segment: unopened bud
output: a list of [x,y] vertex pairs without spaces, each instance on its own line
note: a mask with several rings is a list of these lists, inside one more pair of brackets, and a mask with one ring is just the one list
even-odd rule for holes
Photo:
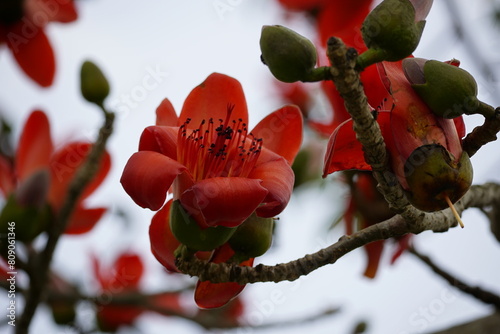
[[377,53],[377,61],[397,61],[410,55],[417,47],[421,37],[425,24],[425,20],[416,21],[416,11],[413,4],[408,0],[385,0],[372,10],[363,23],[361,29],[363,39],[368,48],[371,50],[370,53]]
[[260,46],[262,54],[262,60],[269,68],[272,74],[280,81],[287,82],[305,81],[315,67],[317,60],[317,56],[316,49],[310,40],[292,30],[282,26],[276,25],[272,26],[264,26],[261,33]]
[[93,63],[89,61],[85,61],[81,68],[81,92],[84,98],[88,101],[97,105],[102,106],[104,99],[109,95],[110,89],[109,83],[99,67],[98,67]]
[[428,60],[417,58],[409,58],[402,61],[405,75],[415,91],[436,115],[446,118],[454,118],[466,114],[482,113],[487,117],[494,115],[494,109],[485,107],[477,98],[478,89],[475,79],[466,71],[453,65],[453,63],[447,63],[434,60]]

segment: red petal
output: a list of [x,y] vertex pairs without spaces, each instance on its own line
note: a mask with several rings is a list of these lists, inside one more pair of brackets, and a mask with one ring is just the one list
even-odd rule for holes
[[35,25],[28,27],[24,20],[13,26],[7,36],[7,46],[11,49],[16,60],[25,73],[36,82],[43,87],[47,87],[51,85],[53,81],[55,72],[55,60],[53,50],[47,37],[42,29],[35,26]]
[[138,307],[125,306],[117,305],[100,305],[97,308],[96,317],[99,324],[102,330],[106,332],[117,332],[121,326],[132,326],[138,316],[139,317],[143,312],[145,310]]
[[356,138],[356,135],[353,129],[353,124],[352,120],[347,120],[338,127],[332,134],[329,140],[325,157],[325,163],[323,173],[323,177],[325,177],[329,174],[338,171],[354,169],[361,170],[371,170],[371,168],[365,161],[362,146]]
[[170,213],[170,208],[172,201],[172,199],[166,203],[164,207],[153,216],[149,230],[149,234],[151,246],[151,250],[156,259],[168,270],[174,272],[179,272],[175,265],[175,259],[174,252],[180,244],[171,232],[169,221]]
[[264,146],[272,151],[285,158],[291,166],[300,148],[302,141],[302,132],[303,126],[302,115],[299,108],[295,106],[285,106],[269,115],[260,121],[252,131],[252,134],[257,138],[262,138]]
[[398,243],[396,251],[394,253],[391,258],[391,264],[392,264],[401,256],[403,252],[409,248],[410,242],[412,238],[412,234],[407,234],[397,239],[397,243]]
[[66,23],[73,21],[77,19],[77,14],[75,6],[73,0],[68,0],[64,1],[58,0],[33,0],[31,1],[26,1],[25,8],[27,19],[31,20],[31,22],[38,22],[41,20],[36,16],[40,17],[43,16],[47,18],[47,21],[56,21]]
[[139,151],[154,151],[165,155],[174,160],[177,160],[177,138],[178,128],[167,126],[150,126],[145,129],[142,134],[140,140],[139,147]]
[[190,125],[196,129],[203,120],[207,120],[211,118],[215,120],[221,119],[225,120],[229,104],[234,106],[230,120],[235,120],[242,119],[243,122],[248,124],[248,112],[245,97],[240,83],[235,79],[225,75],[217,73],[213,73],[201,84],[192,90],[185,101],[178,121],[184,123],[188,117],[191,119]]
[[70,220],[64,234],[74,235],[81,234],[89,232],[97,223],[105,212],[106,212],[106,208],[101,208],[85,209],[81,207],[77,207],[74,211],[71,216]]
[[0,189],[3,194],[5,199],[15,188],[16,181],[13,169],[10,162],[2,156],[0,154]]
[[390,83],[390,87],[395,105],[391,113],[391,124],[395,145],[404,162],[418,146],[429,144],[439,144],[451,151],[453,155],[458,158],[461,154],[461,147],[459,138],[453,121],[443,119],[434,115],[434,114],[413,89],[406,77],[402,68],[402,62],[385,62],[378,67],[383,66],[388,79]]
[[282,212],[287,205],[291,196],[293,190],[294,180],[294,173],[288,164],[282,157],[277,160],[271,161],[256,166],[249,175],[250,178],[262,180],[261,186],[268,190],[268,194],[263,201],[263,205],[259,206],[256,211],[259,216],[264,217],[273,217]]
[[[347,120],[336,129],[330,138],[327,148],[327,152],[325,156],[325,163],[323,173],[323,177],[334,172],[344,170],[371,170],[371,167],[365,162],[362,146],[356,138],[356,135],[352,127],[352,120]],[[377,122],[380,126],[383,137],[391,139],[390,117],[391,113],[387,112],[379,112],[377,115]]]
[[53,146],[50,134],[50,125],[47,116],[41,111],[33,111],[26,122],[19,140],[19,144],[16,155],[16,173],[19,180],[21,181],[38,169],[44,168],[48,168],[49,164],[49,160],[53,150]]
[[384,240],[379,240],[365,245],[364,248],[366,252],[368,258],[368,262],[365,270],[364,275],[369,278],[374,278],[377,272],[384,245]]
[[466,133],[466,129],[464,121],[462,116],[454,118],[453,119],[459,138],[461,139],[465,137]]
[[157,108],[156,111],[156,125],[161,126],[169,126],[174,127],[178,126],[178,118],[174,108],[171,102],[166,98],[165,98]]
[[315,9],[324,6],[327,0],[279,0],[280,4],[284,7],[291,10],[303,11],[307,11]]
[[[225,283],[212,283],[209,281],[204,281],[202,282],[198,281],[196,285],[194,299],[199,308],[208,308],[206,309],[217,308],[223,306],[236,297],[244,289],[245,285],[241,285],[233,282]],[[218,263],[226,262],[229,258],[233,256],[234,252],[227,243],[217,249],[214,253],[213,257],[209,262]],[[254,259],[252,258],[239,264],[242,266],[253,266]]]
[[135,254],[129,253],[124,253],[116,260],[113,269],[113,279],[110,283],[110,288],[117,289],[115,288],[120,288],[124,290],[135,290],[138,286],[143,275],[144,271],[144,266],[139,256]]
[[124,169],[121,179],[122,186],[129,195],[139,206],[153,210],[157,210],[161,208],[165,201],[167,192],[176,177],[186,169],[186,167],[174,160],[160,153],[149,151],[139,151],[131,156]]
[[341,38],[347,46],[356,48],[360,52],[366,50],[360,31],[362,23],[371,9],[372,0],[359,0],[357,1],[332,1],[328,2],[318,15],[317,21],[321,44],[325,46],[327,41],[331,36],[335,36]]
[[[67,194],[68,187],[78,169],[85,160],[91,149],[92,144],[81,142],[74,142],[66,145],[54,153],[50,160],[51,176],[51,186],[49,192],[49,200],[51,204],[58,208],[63,202]],[[80,202],[90,195],[103,181],[110,169],[111,162],[109,153],[105,152],[102,157],[98,169],[97,174],[87,186],[80,197]]]
[[237,177],[215,177],[196,182],[191,188],[182,193],[180,199],[183,206],[189,213],[195,217],[200,225],[234,227],[240,224],[251,215],[264,199],[268,192],[261,184],[261,180]]

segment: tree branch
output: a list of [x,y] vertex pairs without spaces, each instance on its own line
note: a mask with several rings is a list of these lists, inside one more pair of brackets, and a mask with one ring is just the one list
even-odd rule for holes
[[452,286],[462,291],[463,292],[472,296],[484,303],[493,305],[500,310],[500,296],[493,293],[485,290],[480,287],[476,287],[468,285],[463,281],[455,277],[451,274],[441,268],[436,264],[427,256],[423,255],[412,247],[408,251],[415,256],[424,263],[435,273],[440,276],[444,279]]
[[[391,209],[398,213],[410,210],[408,201],[395,175],[390,171],[385,143],[381,133],[380,128],[368,104],[361,80],[359,71],[355,69],[356,59],[358,55],[356,49],[347,49],[345,45],[339,38],[331,37],[327,43],[327,55],[331,64],[331,72],[334,84],[339,93],[344,100],[346,109],[352,117],[354,130],[358,140],[362,145],[366,162],[372,167],[373,175],[379,184],[379,189],[384,196]],[[412,216],[419,216],[414,210]]]
[[71,214],[75,207],[78,199],[87,185],[96,174],[108,139],[112,133],[115,114],[105,111],[105,121],[99,132],[98,138],[96,142],[93,146],[85,161],[78,170],[75,175],[69,186],[67,196],[54,224],[48,229],[48,237],[44,250],[32,257],[28,263],[29,267],[27,271],[30,278],[30,287],[26,296],[26,304],[23,312],[16,327],[16,334],[27,334],[30,323],[40,302],[43,298],[43,294],[48,280],[48,273],[53,254],[57,245],[59,238],[66,228]]
[[463,147],[464,151],[468,153],[469,157],[471,157],[484,145],[497,139],[497,134],[500,130],[500,107],[495,109],[495,117],[491,119],[485,119],[484,124],[473,129],[473,131],[466,136],[463,141]]
[[[458,224],[450,208],[436,213],[424,213],[422,218],[418,222],[408,223],[401,215],[397,215],[385,221],[368,227],[350,235],[341,237],[338,242],[317,252],[286,263],[282,263],[272,266],[260,264],[255,267],[240,266],[223,263],[217,264],[200,260],[194,257],[176,259],[176,266],[183,273],[198,277],[202,281],[208,280],[213,283],[232,282],[243,284],[261,282],[268,282],[293,281],[325,265],[335,263],[339,258],[355,249],[371,242],[401,236],[408,233],[417,234],[426,230],[431,230],[435,232],[443,232]],[[467,208],[488,206],[497,201],[500,195],[500,184],[488,183],[483,185],[472,186],[463,198],[454,205],[459,213]]]

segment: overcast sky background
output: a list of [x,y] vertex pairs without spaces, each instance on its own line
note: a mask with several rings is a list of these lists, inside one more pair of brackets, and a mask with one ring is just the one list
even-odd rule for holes
[[[110,206],[110,212],[91,233],[80,237],[63,237],[56,253],[53,267],[67,278],[82,283],[88,293],[92,291],[92,278],[89,254],[94,253],[107,262],[124,250],[131,249],[140,253],[147,264],[148,278],[142,283],[146,292],[177,286],[183,282],[165,273],[149,252],[148,227],[153,213],[135,205],[120,187],[119,179],[126,161],[137,149],[139,136],[144,128],[155,123],[155,109],[163,98],[169,97],[178,112],[189,92],[212,72],[220,72],[238,79],[243,85],[250,113],[251,126],[282,104],[275,96],[271,74],[260,61],[259,38],[262,24],[284,24],[313,39],[314,31],[296,16],[287,22],[280,7],[272,0],[203,0],[173,1],[87,0],[78,2],[79,20],[70,24],[50,24],[46,31],[54,47],[57,60],[57,73],[53,86],[47,89],[40,88],[24,77],[5,47],[0,48],[0,109],[14,127],[16,139],[28,114],[38,107],[49,115],[56,145],[70,139],[93,139],[102,119],[100,112],[79,95],[79,67],[88,58],[101,67],[111,83],[112,91],[106,105],[118,113],[115,131],[109,144],[113,164],[112,171],[103,185],[89,200],[89,204]],[[247,286],[242,295],[246,303],[246,320],[257,324],[308,317],[329,308],[341,307],[341,311],[334,316],[301,326],[255,331],[255,333],[349,333],[357,321],[367,320],[370,333],[424,333],[489,314],[492,309],[450,287],[410,255],[404,254],[393,266],[389,265],[390,253],[385,252],[376,280],[362,278],[365,262],[364,252],[360,250],[350,253],[333,265],[322,268],[295,282],[261,283]],[[446,233],[436,234],[425,232],[414,238],[416,246],[445,268],[472,285],[479,285],[500,295],[499,244],[490,233],[487,221],[474,209],[463,214],[464,229],[455,228]],[[290,261],[335,242],[343,232],[342,227],[326,234],[326,226],[341,212],[345,201],[342,187],[330,185],[321,189],[305,189],[294,195],[288,207],[281,215],[274,247],[256,262],[268,264]],[[444,1],[437,0],[427,19],[427,25],[416,56],[441,60],[456,58],[478,79],[480,99],[495,106],[500,105],[499,85],[481,75],[478,61],[456,37]],[[457,0],[467,33],[471,35],[478,50],[494,68],[498,68],[499,29],[491,21],[491,0],[473,1]],[[200,327],[180,319],[146,315],[136,323],[142,333],[203,333]],[[498,169],[500,143],[491,143],[472,158],[475,171],[474,182],[500,181]],[[40,309],[32,326],[32,332],[72,333],[53,326],[46,309]],[[482,123],[481,117],[467,117],[468,130]],[[222,3],[232,8],[224,12],[218,11],[216,5]],[[82,308],[81,317],[89,319],[88,309]],[[124,329],[119,333],[135,333],[137,329]],[[122,210],[127,215],[125,220],[116,215]],[[279,301],[273,301],[271,295],[280,295]],[[0,296],[2,306],[7,298]],[[144,85],[145,80],[153,85]]]

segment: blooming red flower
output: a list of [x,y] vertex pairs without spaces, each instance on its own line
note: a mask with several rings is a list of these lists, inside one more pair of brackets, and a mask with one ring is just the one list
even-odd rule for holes
[[298,151],[302,138],[302,121],[300,110],[293,106],[285,106],[266,117],[250,132],[247,127],[248,116],[244,94],[238,81],[225,75],[214,73],[192,91],[185,102],[178,118],[171,104],[166,98],[157,109],[157,125],[146,128],[142,134],[138,152],[131,156],[124,169],[121,180],[123,187],[138,205],[155,210],[161,208],[165,201],[168,190],[172,188],[174,199],[179,199],[185,210],[196,219],[200,227],[219,226],[233,227],[240,224],[255,211],[261,217],[272,217],[280,213],[288,203],[293,187],[294,177],[290,165]]
[[[151,249],[158,261],[171,271],[176,271],[174,252],[180,244],[170,230],[170,209],[173,200],[179,200],[184,210],[190,214],[201,228],[216,226],[236,227],[254,212],[261,217],[273,217],[281,212],[287,204],[293,190],[294,176],[290,166],[299,150],[302,138],[302,117],[299,109],[294,106],[286,106],[265,117],[251,132],[247,129],[248,115],[244,94],[238,81],[225,75],[213,73],[189,94],[178,118],[169,100],[165,99],[157,109],[157,125],[146,128],[142,134],[138,152],[132,155],[124,169],[121,181],[124,188],[138,205],[159,211],[153,217],[150,228]],[[209,282],[201,282],[196,286],[195,299],[201,308],[210,308],[222,306],[238,295],[244,287],[234,283],[213,284]],[[196,252],[197,257],[216,262],[226,262],[235,253],[227,243],[210,252]],[[169,189],[173,192],[173,199],[164,204]],[[254,258],[244,261],[239,265],[252,265]]]
[[76,20],[77,16],[76,10],[73,1],[47,0],[16,0],[12,1],[2,1],[0,5],[0,44],[5,43],[12,52],[14,57],[22,69],[29,77],[40,85],[46,87],[52,84],[55,72],[55,62],[53,49],[44,31],[45,26],[52,21],[67,23]]
[[[92,144],[83,142],[75,142],[69,143],[56,150],[51,139],[49,120],[43,111],[34,111],[30,115],[22,131],[13,164],[0,154],[0,190],[6,198],[15,193],[25,185],[33,180],[33,176],[40,172],[49,176],[47,194],[31,194],[42,196],[41,201],[49,203],[55,215],[60,209],[67,195],[68,187],[78,168],[82,164],[90,150]],[[78,201],[66,229],[65,234],[78,234],[88,232],[99,220],[106,210],[105,208],[86,208],[82,202],[102,183],[110,168],[110,155],[106,152],[103,156],[97,174],[85,189]]]
[[[143,276],[144,266],[139,256],[131,253],[124,253],[119,256],[111,268],[107,269],[102,269],[97,258],[93,256],[93,267],[94,275],[99,285],[102,294],[108,294],[108,299],[115,295],[124,295],[128,293],[138,292],[140,282]],[[138,307],[115,305],[108,305],[104,302],[98,307],[97,314],[97,318],[100,328],[109,331],[116,331],[121,325],[130,325],[144,312],[143,308]]]

